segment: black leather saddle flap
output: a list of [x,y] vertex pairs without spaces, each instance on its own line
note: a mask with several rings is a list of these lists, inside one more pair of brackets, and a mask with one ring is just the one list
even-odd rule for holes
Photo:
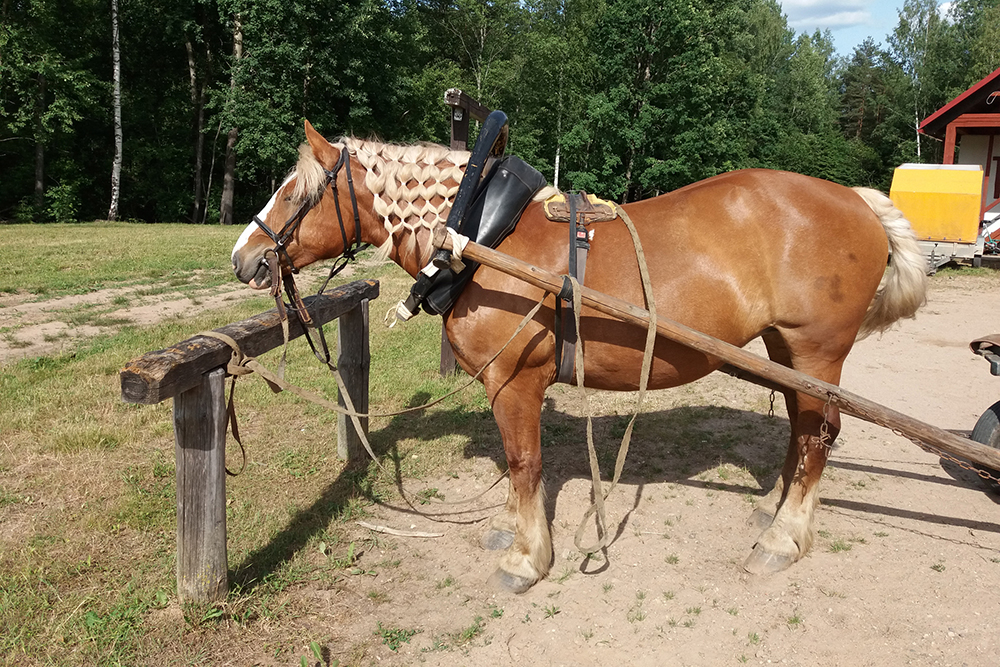
[[[516,156],[506,156],[492,169],[478,191],[467,215],[461,233],[477,243],[494,249],[514,230],[521,215],[534,196],[547,182],[542,174]],[[461,292],[479,267],[478,263],[466,260],[466,267],[458,274],[446,269],[435,274],[432,285],[422,305],[425,311],[434,314],[443,314],[451,308]]]

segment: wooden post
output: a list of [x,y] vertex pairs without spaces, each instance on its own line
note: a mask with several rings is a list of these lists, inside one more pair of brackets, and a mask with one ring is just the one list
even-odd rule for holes
[[210,603],[223,600],[228,593],[227,567],[225,452],[227,423],[225,401],[225,368],[218,368],[205,374],[200,384],[177,395],[174,399],[174,415],[177,509],[177,561],[176,572],[179,598],[183,601]]
[[450,148],[454,151],[463,151],[467,150],[467,146],[469,130],[469,114],[467,110],[460,106],[453,106],[451,109],[451,129]]
[[[459,89],[452,88],[445,91],[444,102],[450,106],[451,122],[451,133],[450,150],[455,151],[463,151],[467,150],[470,117],[480,122],[485,120],[491,110],[469,96]],[[440,375],[444,377],[455,373],[457,368],[457,361],[455,357],[445,329],[442,323],[441,338],[440,363]]]
[[[338,351],[338,359],[337,366],[356,412],[367,413],[369,408],[369,377],[370,359],[369,336],[369,301],[365,298],[359,305],[339,318],[337,339]],[[354,462],[364,460],[365,454],[361,440],[350,417],[340,414],[338,418],[338,455],[340,459]],[[361,418],[361,424],[367,437],[368,431],[368,418]],[[338,391],[338,404],[346,408],[345,399]]]
[[[209,603],[223,600],[227,594],[227,542],[225,504],[225,451],[227,424],[224,381],[226,376],[225,364],[232,358],[232,350],[218,339],[197,335],[171,347],[148,353],[127,363],[120,373],[122,399],[127,403],[155,404],[173,397],[177,488],[177,571],[178,595],[182,601]],[[340,362],[351,399],[358,411],[368,411],[368,375],[370,363],[368,336],[368,302],[379,295],[379,283],[374,280],[360,280],[305,299],[305,304],[318,326],[342,317],[339,333]],[[255,357],[283,344],[284,336],[280,316],[275,309],[216,330],[232,338],[246,356]],[[360,440],[351,428],[342,455],[361,456]],[[289,313],[289,339],[303,335],[304,328],[294,313]]]

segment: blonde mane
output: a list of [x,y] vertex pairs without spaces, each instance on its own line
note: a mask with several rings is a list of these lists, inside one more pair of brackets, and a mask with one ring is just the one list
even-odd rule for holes
[[[377,258],[387,258],[392,248],[394,236],[408,230],[407,240],[411,251],[416,252],[416,233],[421,229],[433,230],[435,226],[446,223],[448,211],[457,192],[470,156],[469,151],[452,151],[438,144],[395,145],[343,136],[338,142],[346,146],[352,156],[366,169],[365,186],[373,195],[373,210],[381,219],[389,237],[378,250]],[[296,169],[296,181],[293,197],[299,200],[321,196],[326,174],[307,143],[299,148],[300,157]],[[535,196],[535,200],[543,199],[554,192],[554,188],[546,187]]]

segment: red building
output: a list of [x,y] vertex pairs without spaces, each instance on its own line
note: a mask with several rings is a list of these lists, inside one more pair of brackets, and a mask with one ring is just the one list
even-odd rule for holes
[[945,142],[943,164],[958,164],[981,165],[984,176],[980,219],[992,219],[1000,215],[1000,158],[1000,67],[973,86],[925,119],[919,126],[920,132]]

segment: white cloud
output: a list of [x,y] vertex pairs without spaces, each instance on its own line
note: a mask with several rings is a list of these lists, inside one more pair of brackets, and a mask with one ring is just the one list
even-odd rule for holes
[[810,30],[816,28],[824,29],[828,28],[833,29],[866,25],[871,23],[871,13],[868,8],[869,4],[861,0],[783,0],[782,7],[783,11],[787,14],[789,26],[796,30]]
[[815,27],[832,29],[868,25],[871,18],[870,12],[863,10],[855,11],[826,12],[802,18],[793,18],[790,14],[788,23],[790,27],[796,30],[808,30]]

